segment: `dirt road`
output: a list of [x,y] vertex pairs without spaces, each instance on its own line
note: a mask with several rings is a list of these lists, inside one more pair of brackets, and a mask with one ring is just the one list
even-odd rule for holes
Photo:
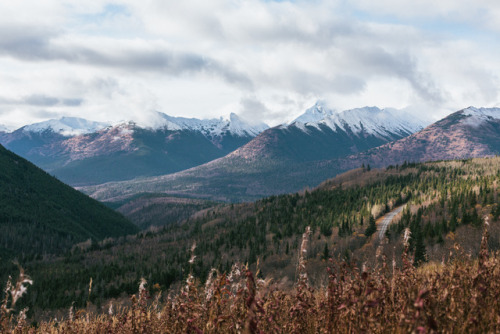
[[392,211],[383,216],[377,227],[379,238],[381,240],[383,240],[385,236],[385,233],[389,224],[390,224],[396,215],[402,211],[405,206],[406,205],[401,205],[403,206],[398,207]]

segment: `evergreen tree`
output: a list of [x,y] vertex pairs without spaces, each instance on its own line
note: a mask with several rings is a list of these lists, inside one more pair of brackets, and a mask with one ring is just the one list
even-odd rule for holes
[[482,221],[477,212],[474,208],[471,216],[471,220],[472,224],[476,227],[480,227],[482,225]]
[[375,220],[373,216],[374,215],[370,215],[369,225],[365,231],[365,235],[368,237],[369,237],[375,233],[377,229],[376,227]]
[[414,265],[417,266],[427,261],[426,252],[425,246],[423,238],[423,234],[420,225],[418,224],[415,229],[413,233],[412,231],[412,236],[414,240],[414,245],[415,249],[414,256]]
[[449,224],[449,230],[453,232],[456,230],[457,224],[457,217],[455,213],[453,211]]
[[325,245],[323,252],[323,259],[327,260],[329,257],[329,252],[328,245],[326,242]]

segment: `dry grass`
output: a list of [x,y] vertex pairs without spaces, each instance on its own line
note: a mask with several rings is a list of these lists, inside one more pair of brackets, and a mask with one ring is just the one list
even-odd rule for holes
[[479,258],[474,261],[457,246],[452,251],[451,261],[447,264],[434,263],[418,269],[412,266],[411,255],[404,251],[402,255],[402,268],[397,268],[395,258],[390,265],[382,254],[373,269],[359,268],[349,263],[330,260],[328,286],[314,290],[308,283],[305,261],[309,235],[304,233],[298,267],[298,280],[293,290],[288,290],[267,280],[257,278],[246,266],[234,265],[229,274],[213,271],[203,286],[191,274],[177,293],[161,299],[161,292],[154,297],[149,296],[145,281],[141,281],[138,293],[131,297],[131,306],[110,305],[108,313],[98,315],[82,310],[71,309],[66,319],[44,322],[33,328],[26,322],[23,311],[14,315],[15,297],[29,284],[29,279],[22,274],[17,285],[8,284],[6,296],[0,312],[0,331],[8,333],[333,333],[369,332],[374,333],[400,332],[427,333],[437,332],[450,333],[483,333],[500,331],[500,255],[488,253],[488,226],[486,221]]

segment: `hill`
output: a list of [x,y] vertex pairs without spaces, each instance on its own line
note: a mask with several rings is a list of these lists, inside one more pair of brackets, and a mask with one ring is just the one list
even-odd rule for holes
[[120,215],[98,202],[64,184],[24,159],[0,146],[0,250],[3,263],[8,258],[16,257],[21,263],[31,258],[60,254],[70,249],[74,244],[88,239],[99,240],[109,237],[121,236],[137,232],[137,227]]
[[126,217],[136,225],[143,230],[149,229],[151,227],[159,227],[176,223],[183,221],[200,212],[206,209],[216,206],[219,203],[204,200],[174,197],[158,194],[145,194],[120,202],[108,203],[108,205]]

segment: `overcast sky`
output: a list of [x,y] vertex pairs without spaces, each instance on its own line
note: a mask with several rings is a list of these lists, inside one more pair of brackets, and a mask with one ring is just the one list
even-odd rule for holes
[[248,119],[275,124],[291,120],[319,100],[325,100],[332,108],[340,110],[365,106],[407,108],[415,113],[442,116],[470,105],[488,107],[499,106],[500,74],[500,2],[496,0],[377,0],[288,1],[252,0],[134,0],[123,1],[85,0],[21,0],[0,2],[0,123],[11,127],[62,116],[75,116],[101,121],[135,120],[144,123],[155,110],[175,116],[206,118],[222,116],[234,112]]

